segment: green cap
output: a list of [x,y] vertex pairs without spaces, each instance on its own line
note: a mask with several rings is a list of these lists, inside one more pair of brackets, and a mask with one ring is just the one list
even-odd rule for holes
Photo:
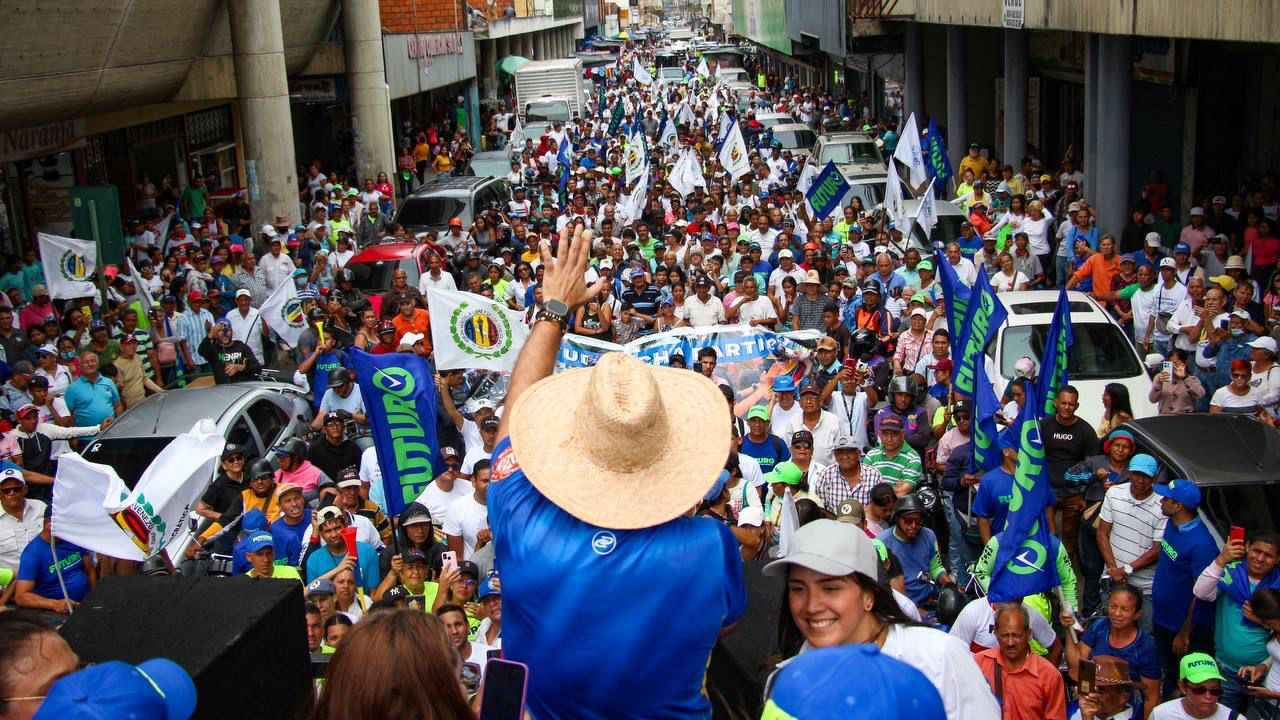
[[1223,676],[1215,659],[1206,653],[1190,653],[1182,658],[1179,667],[1179,674],[1181,679],[1193,684],[1199,684],[1211,680],[1224,680]]
[[767,407],[762,405],[758,405],[752,407],[748,412],[746,416],[746,420],[758,419],[767,421],[771,418]]
[[933,271],[933,265],[931,261],[927,260],[921,260],[917,265],[917,270],[926,270]]
[[776,483],[780,483],[791,486],[798,486],[803,476],[803,472],[795,463],[788,461],[776,464],[774,469],[765,475],[766,482],[770,484]]

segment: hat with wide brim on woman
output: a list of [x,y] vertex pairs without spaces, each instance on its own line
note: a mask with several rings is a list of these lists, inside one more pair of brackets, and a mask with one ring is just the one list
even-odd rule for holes
[[724,466],[732,440],[729,409],[718,386],[697,372],[649,365],[621,352],[604,354],[593,368],[571,369],[538,381],[519,398],[510,412],[510,438],[516,460],[534,487],[559,507],[584,522],[609,529],[637,529],[660,525],[698,506]]

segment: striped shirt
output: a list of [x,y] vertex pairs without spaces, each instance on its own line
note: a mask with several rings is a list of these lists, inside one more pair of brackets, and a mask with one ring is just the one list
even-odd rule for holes
[[877,446],[867,453],[862,464],[872,466],[878,470],[885,481],[896,484],[904,481],[910,484],[913,490],[918,486],[923,477],[923,470],[921,458],[915,450],[904,443],[895,456],[889,457],[882,446]]
[[[1111,524],[1110,543],[1117,566],[1128,564],[1150,550],[1163,537],[1166,520],[1160,509],[1160,496],[1152,492],[1143,500],[1134,499],[1130,491],[1130,483],[1123,483],[1107,489],[1099,515],[1100,519]],[[1137,570],[1129,578],[1130,583],[1143,590],[1150,590],[1154,578],[1155,562],[1145,567]]]
[[831,465],[817,475],[811,486],[816,494],[822,499],[824,507],[834,510],[839,508],[840,503],[850,499],[855,500],[865,506],[870,503],[870,495],[872,488],[883,481],[879,470],[862,462],[859,473],[859,483],[852,488],[842,475],[838,464]]

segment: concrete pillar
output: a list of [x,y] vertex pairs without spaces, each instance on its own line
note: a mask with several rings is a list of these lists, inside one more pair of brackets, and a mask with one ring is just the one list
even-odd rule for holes
[[1074,159],[1078,165],[1083,161],[1083,171],[1095,177],[1098,164],[1097,150],[1098,108],[1098,35],[1090,34],[1086,36],[1085,59],[1085,96],[1084,119],[1084,148],[1074,153]]
[[500,61],[511,54],[510,49],[510,40],[505,36],[494,41],[496,61]]
[[481,148],[481,137],[479,94],[477,82],[473,79],[469,84],[466,96],[467,122],[467,130],[474,148]]
[[484,79],[484,93],[486,98],[497,98],[497,64],[500,59],[496,52],[497,42],[492,40],[483,40],[476,43],[477,50],[481,51],[481,68]]
[[548,32],[542,31],[533,33],[534,39],[536,60],[547,60],[551,58],[548,40]]
[[391,130],[390,104],[386,84],[378,0],[343,0],[343,18],[344,46],[348,84],[351,100],[354,154],[358,178],[376,178],[378,172],[393,172],[395,167],[395,150]]
[[1097,226],[1101,232],[1118,234],[1126,223],[1130,198],[1129,174],[1132,76],[1131,40],[1126,36],[1103,35],[1098,40],[1097,167],[1088,171],[1085,185],[1086,197],[1097,206]]
[[1000,156],[1003,163],[1018,167],[1027,150],[1027,90],[1028,68],[1028,43],[1026,33],[1020,30],[1004,30],[1004,141]]
[[967,126],[967,48],[965,28],[957,26],[948,26],[947,31],[947,95],[946,122],[948,149],[953,169],[958,169],[960,160],[967,154],[967,148],[971,140]]
[[523,56],[532,60],[535,56],[534,38],[532,33],[527,33],[520,36],[522,51]]
[[234,61],[241,112],[241,124],[250,207],[255,226],[272,222],[275,216],[289,216],[291,224],[300,221],[294,143],[282,34],[279,3],[248,0],[229,0],[228,4]]
[[918,124],[923,121],[924,90],[921,27],[918,23],[911,22],[906,24],[904,54],[904,85],[902,123],[913,113],[916,115]]

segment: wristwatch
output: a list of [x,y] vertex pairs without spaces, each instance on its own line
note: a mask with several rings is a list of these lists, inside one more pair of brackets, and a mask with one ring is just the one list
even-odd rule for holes
[[1134,569],[1131,565],[1126,563],[1120,567],[1125,573],[1127,575],[1131,575],[1134,573]]
[[561,301],[553,299],[545,302],[542,309],[535,316],[535,321],[547,321],[557,324],[562,332],[566,331],[568,324],[567,319],[570,311],[569,307]]

